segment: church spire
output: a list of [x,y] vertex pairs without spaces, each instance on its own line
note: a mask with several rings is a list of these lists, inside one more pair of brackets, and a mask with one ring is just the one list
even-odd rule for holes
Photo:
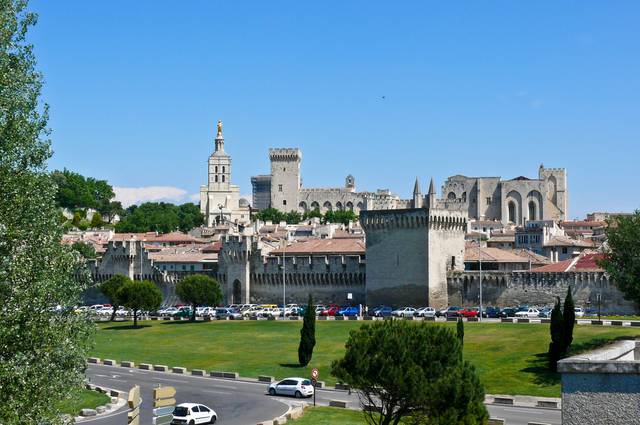
[[418,178],[416,176],[416,178],[413,191],[413,195],[420,195],[421,193],[419,182]]
[[428,193],[429,195],[434,194],[435,196],[435,187],[433,178],[431,178]]
[[431,178],[427,197],[428,203],[428,207],[431,208],[435,208],[436,204],[436,195],[435,186],[433,178]]
[[215,139],[215,152],[219,152],[224,153],[224,139],[222,131],[222,121],[218,119],[217,126],[217,135]]

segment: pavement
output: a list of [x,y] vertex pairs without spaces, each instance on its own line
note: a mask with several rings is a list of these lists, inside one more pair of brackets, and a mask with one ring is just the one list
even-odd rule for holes
[[[135,385],[140,385],[140,392],[142,400],[140,424],[152,424],[152,389],[158,386],[173,386],[176,390],[176,402],[195,402],[204,404],[215,410],[218,415],[218,424],[229,425],[252,425],[284,415],[293,407],[301,404],[299,399],[284,397],[272,397],[267,394],[267,384],[248,380],[236,380],[167,373],[112,366],[89,364],[86,371],[87,378],[92,384],[122,391],[127,391]],[[527,425],[530,421],[555,425],[561,424],[561,412],[557,409],[509,406],[488,404],[487,407],[492,418],[504,419],[506,425]],[[343,390],[325,389],[318,389],[316,393],[316,401],[318,405],[328,405],[331,400],[347,401],[349,408],[358,408],[359,404],[357,395]],[[85,420],[83,424],[94,425],[126,425],[128,408],[120,410],[98,418]],[[303,401],[312,403],[312,399]]]

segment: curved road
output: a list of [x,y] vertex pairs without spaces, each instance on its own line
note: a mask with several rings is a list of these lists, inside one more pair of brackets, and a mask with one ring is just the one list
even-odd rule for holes
[[[246,381],[175,374],[168,372],[157,372],[113,366],[89,364],[86,373],[87,378],[93,384],[127,392],[134,385],[140,385],[141,396],[143,400],[141,407],[141,423],[150,424],[152,415],[151,406],[152,389],[159,385],[176,387],[176,402],[199,402],[212,408],[217,412],[219,419],[218,424],[227,425],[253,425],[285,414],[291,405],[299,405],[300,401],[294,398],[280,397],[271,397],[266,394],[267,384],[253,381]],[[530,422],[536,422],[557,425],[561,424],[561,410],[509,406],[487,405],[491,417],[504,419],[507,425],[526,425]],[[330,400],[339,400],[348,402],[350,407],[358,407],[358,397],[343,390],[317,390],[316,398],[319,405],[328,405]],[[125,408],[105,416],[83,421],[92,425],[126,425],[126,414],[129,410]]]

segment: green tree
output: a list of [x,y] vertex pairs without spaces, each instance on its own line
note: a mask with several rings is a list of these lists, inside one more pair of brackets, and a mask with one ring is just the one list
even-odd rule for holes
[[126,282],[119,290],[116,297],[124,306],[134,311],[134,328],[137,328],[137,324],[138,312],[142,310],[157,310],[160,306],[162,302],[162,294],[159,288],[153,282],[146,280]]
[[[73,306],[78,304],[90,278],[82,266],[84,260],[67,245],[62,244],[54,181],[46,170],[46,162],[51,155],[47,126],[48,107],[39,101],[43,77],[35,68],[36,62],[32,46],[26,42],[27,31],[37,20],[36,15],[27,11],[27,0],[0,0],[0,272],[0,424],[9,425],[62,424],[59,402],[82,387],[83,373],[94,326],[85,316],[73,313]],[[61,311],[53,312],[51,306],[62,306]],[[77,270],[81,279],[73,278]]]
[[118,306],[123,304],[123,302],[119,297],[119,290],[127,284],[131,282],[131,279],[126,276],[120,274],[116,274],[104,282],[100,286],[101,291],[113,306],[113,311],[110,319],[112,322],[115,318],[116,310]]
[[379,411],[365,409],[364,414],[369,424],[385,425],[398,424],[402,419],[405,423],[436,424],[454,423],[459,424],[484,424],[489,417],[484,404],[484,389],[472,365],[462,359],[462,344],[451,329],[433,324],[423,323],[419,325],[403,321],[386,321],[365,325],[351,332],[347,343],[344,358],[332,363],[332,374],[341,380],[350,384],[357,390],[363,405],[375,405]]
[[317,208],[314,209],[309,211],[305,213],[304,212],[303,219],[305,219],[306,220],[312,218],[318,218],[322,219],[324,217],[323,216],[319,209]]
[[299,363],[302,367],[308,365],[312,358],[314,348],[316,343],[315,334],[315,320],[316,322],[315,310],[311,294],[309,294],[307,306],[305,310],[302,327],[300,331],[301,338],[298,350],[298,355]]
[[204,217],[200,212],[198,207],[191,203],[185,204],[178,206],[168,203],[161,202],[159,203],[144,203],[139,206],[135,205],[130,206],[122,215],[120,220],[115,227],[116,231],[121,232],[145,232],[156,231],[162,233],[166,233],[178,230],[187,231],[197,226],[201,225],[204,221]]
[[94,247],[90,244],[81,241],[77,241],[72,244],[72,248],[80,254],[83,258],[88,259],[96,259],[96,252]]
[[295,211],[291,211],[287,213],[284,216],[285,221],[289,224],[297,224],[302,220],[302,216],[299,212]]
[[268,221],[272,221],[274,223],[278,223],[282,221],[286,221],[285,218],[285,214],[275,208],[267,208],[258,212],[254,215],[254,219],[259,220],[264,222]]
[[103,226],[105,224],[104,223],[100,214],[96,212],[97,213],[94,213],[90,222],[90,227],[93,228],[99,228]]
[[640,251],[640,210],[636,210],[634,214],[630,216],[621,216],[609,220],[606,230],[607,242],[608,248],[603,259],[598,264],[607,271],[611,279],[624,295],[626,299],[633,301],[640,305],[640,256],[637,255]]
[[99,209],[100,213],[106,217],[108,223],[111,224],[116,215],[124,215],[124,210],[120,201],[110,201],[105,204]]
[[354,222],[357,221],[358,217],[353,211],[349,210],[338,210],[334,211],[327,211],[324,216],[324,223],[341,223],[347,225],[350,221]]
[[565,355],[567,354],[571,345],[573,341],[573,333],[575,322],[575,305],[572,297],[571,286],[569,286],[565,300],[564,304],[563,313],[563,345],[562,354]]
[[205,275],[195,274],[186,277],[179,282],[176,286],[176,293],[181,300],[193,306],[190,321],[195,321],[196,315],[196,307],[200,305],[206,305],[215,306],[219,304],[222,299],[222,292],[219,283],[214,279]]
[[563,315],[561,307],[560,298],[557,296],[557,301],[551,313],[550,333],[551,339],[549,346],[548,355],[549,367],[553,372],[557,371],[557,363],[561,358],[564,351],[564,346],[565,342],[564,335],[564,326]]
[[456,328],[456,335],[460,341],[461,345],[465,344],[464,343],[464,324],[462,318],[463,317],[458,317]]

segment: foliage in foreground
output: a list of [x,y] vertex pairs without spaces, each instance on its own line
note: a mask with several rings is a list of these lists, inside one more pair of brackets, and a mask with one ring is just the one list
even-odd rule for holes
[[47,133],[47,108],[39,109],[39,97],[42,85],[42,75],[36,71],[32,46],[25,41],[27,29],[36,23],[36,16],[26,11],[27,1],[1,0],[0,15],[0,186],[2,193],[0,200],[0,421],[3,425],[25,424],[62,424],[59,406],[61,401],[81,386],[86,357],[94,326],[85,316],[75,314],[71,307],[79,303],[81,293],[88,279],[74,279],[74,273],[83,274],[82,258],[68,246],[62,246],[58,210],[55,203],[56,186],[46,168],[46,161],[51,155]]
[[623,293],[626,299],[634,301],[640,305],[640,256],[637,255],[640,251],[640,210],[636,210],[634,214],[627,217],[623,216],[617,217],[609,221],[606,231],[608,250],[604,258],[598,265],[604,267],[616,285]]
[[433,324],[416,325],[403,321],[384,321],[362,327],[351,332],[347,342],[345,357],[332,363],[332,374],[357,389],[362,405],[376,405],[381,412],[369,411],[364,413],[368,424],[384,425],[397,424],[402,420],[410,424],[447,424],[451,423],[482,424],[487,420],[488,414],[484,405],[484,389],[472,365],[462,359],[462,346],[459,339],[451,329]]

